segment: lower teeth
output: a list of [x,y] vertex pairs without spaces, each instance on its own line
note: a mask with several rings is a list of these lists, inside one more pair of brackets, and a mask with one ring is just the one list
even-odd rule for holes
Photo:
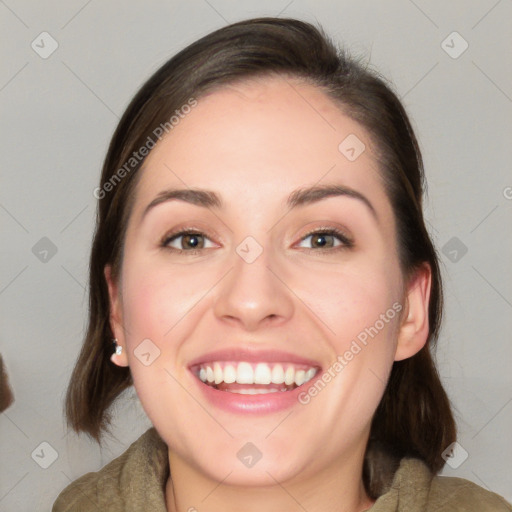
[[285,392],[290,391],[296,388],[297,386],[293,384],[288,386],[284,385],[280,388],[272,387],[250,387],[242,388],[238,387],[230,389],[231,388],[224,388],[220,389],[217,384],[209,383],[203,383],[217,390],[226,392],[249,395],[264,394],[279,392]]
[[287,391],[288,390],[284,388],[282,389],[277,389],[273,388],[275,389],[246,389],[230,390],[228,389],[224,390],[232,393],[245,394],[255,395],[256,394],[266,394],[270,393]]

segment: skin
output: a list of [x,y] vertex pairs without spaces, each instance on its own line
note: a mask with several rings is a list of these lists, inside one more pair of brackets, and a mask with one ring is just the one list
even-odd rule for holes
[[[125,241],[125,254],[119,281],[113,281],[109,265],[104,269],[111,300],[111,325],[124,353],[112,357],[113,363],[130,367],[136,390],[146,413],[168,446],[171,475],[166,488],[167,509],[172,512],[203,511],[362,511],[373,505],[362,487],[362,464],[372,417],[380,401],[393,361],[411,357],[423,347],[428,335],[428,305],[431,277],[427,264],[406,284],[399,268],[394,215],[382,185],[368,132],[348,117],[319,88],[282,78],[267,78],[228,86],[199,99],[198,104],[147,157],[137,189]],[[363,330],[376,322],[396,301],[404,307],[306,406],[298,403],[286,412],[255,415],[236,414],[217,409],[205,400],[187,367],[189,361],[212,350],[235,346],[286,350],[318,361],[326,370]],[[296,188],[327,183],[343,184],[367,196],[378,216],[378,223],[361,201],[348,197],[332,197],[288,211],[284,201]],[[210,189],[223,197],[224,209],[206,208],[175,200],[162,203],[143,216],[144,209],[160,192],[173,187]],[[186,227],[205,233],[199,255],[189,255],[194,246],[184,238],[175,239],[170,245],[182,253],[161,246],[160,242],[172,229]],[[337,250],[344,242],[328,236],[324,250],[307,233],[325,227],[339,227],[354,240],[354,247]],[[337,148],[350,133],[365,143],[367,149],[352,163]],[[142,365],[133,352],[146,337],[160,349],[160,356],[149,366]],[[235,250],[247,236],[252,236],[264,250],[254,262],[248,264]],[[263,455],[253,468],[244,467],[235,455],[246,442],[253,442]]]

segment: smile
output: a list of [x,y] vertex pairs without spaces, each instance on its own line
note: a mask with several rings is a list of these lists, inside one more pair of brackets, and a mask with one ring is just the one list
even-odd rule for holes
[[288,362],[260,362],[256,363],[242,361],[238,362],[228,361],[214,361],[196,365],[193,371],[197,378],[205,384],[217,390],[249,395],[291,391],[308,382],[317,374],[319,368]]
[[302,407],[298,400],[298,396],[305,387],[311,385],[312,381],[321,372],[322,364],[317,360],[289,352],[275,349],[267,350],[236,346],[231,346],[201,355],[190,361],[188,365],[192,380],[205,401],[217,409],[236,415],[277,413],[298,406]]

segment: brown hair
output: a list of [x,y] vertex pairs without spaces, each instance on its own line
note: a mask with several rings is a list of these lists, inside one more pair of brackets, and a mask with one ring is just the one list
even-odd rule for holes
[[[90,286],[88,330],[69,385],[66,400],[66,413],[69,425],[76,431],[84,431],[99,442],[110,421],[109,408],[120,393],[132,384],[129,368],[120,368],[109,361],[112,351],[108,291],[103,272],[106,264],[112,264],[112,278],[117,279],[122,262],[124,237],[142,160],[127,171],[126,164],[133,156],[173,114],[190,100],[237,81],[274,75],[299,79],[319,87],[340,106],[343,111],[367,130],[376,148],[383,182],[396,219],[398,251],[403,277],[408,278],[425,262],[431,266],[432,280],[429,307],[429,336],[426,344],[414,357],[394,363],[390,378],[373,420],[363,476],[369,494],[375,498],[386,488],[401,456],[414,456],[423,459],[433,472],[438,472],[445,463],[440,454],[455,438],[455,425],[449,401],[441,383],[430,352],[439,334],[443,309],[441,276],[437,254],[425,226],[422,209],[422,196],[425,185],[421,154],[409,120],[400,101],[383,79],[338,49],[321,29],[300,20],[279,18],[257,18],[232,24],[207,35],[187,47],[164,64],[142,87],[128,106],[115,131],[103,166],[96,227],[90,260]],[[124,165],[123,178],[113,182],[115,176]]]

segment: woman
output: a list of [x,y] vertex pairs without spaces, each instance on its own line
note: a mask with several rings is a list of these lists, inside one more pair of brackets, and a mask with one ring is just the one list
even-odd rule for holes
[[84,475],[65,489],[54,504],[54,511],[90,510],[215,511],[243,510],[372,511],[512,510],[504,499],[466,480],[437,477],[456,438],[451,408],[430,355],[441,324],[442,288],[437,256],[425,227],[422,212],[423,171],[420,152],[408,118],[397,97],[382,80],[337,50],[323,33],[309,24],[291,19],[260,18],[236,23],[208,35],[181,51],[152,76],[129,105],[113,137],[95,195],[99,199],[98,221],[91,255],[89,329],[68,390],[66,409],[69,425],[99,441],[109,422],[108,409],[118,395],[132,383],[153,426],[122,455],[97,472]]

